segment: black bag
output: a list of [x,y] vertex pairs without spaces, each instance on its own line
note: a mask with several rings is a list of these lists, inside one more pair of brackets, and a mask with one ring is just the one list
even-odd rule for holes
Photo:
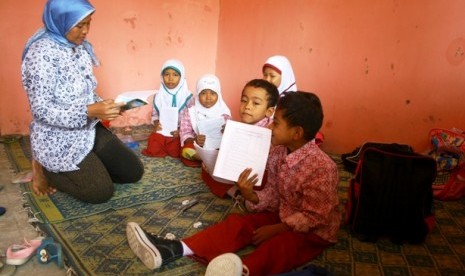
[[410,152],[398,152],[396,148],[392,151],[384,151],[377,148],[367,147],[361,153],[354,177],[350,182],[348,201],[346,205],[346,215],[345,222],[351,225],[351,230],[361,241],[376,241],[379,236],[389,236],[393,242],[398,243],[405,241],[413,244],[422,243],[434,224],[434,216],[432,210],[432,184],[436,177],[436,161],[430,157]]
[[384,151],[395,153],[412,153],[414,152],[412,147],[408,145],[403,144],[391,143],[367,142],[362,145],[362,146],[358,147],[353,151],[349,153],[342,154],[341,157],[343,163],[346,170],[354,174],[362,152],[367,148],[377,148]]

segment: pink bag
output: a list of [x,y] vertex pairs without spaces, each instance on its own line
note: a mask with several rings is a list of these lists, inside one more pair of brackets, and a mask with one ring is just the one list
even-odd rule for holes
[[438,172],[448,179],[443,184],[437,185],[433,185],[433,194],[435,199],[447,201],[450,200],[456,200],[465,196],[465,132],[459,129],[454,128],[450,130],[444,129],[432,129],[429,135],[433,148],[429,155],[436,159]]

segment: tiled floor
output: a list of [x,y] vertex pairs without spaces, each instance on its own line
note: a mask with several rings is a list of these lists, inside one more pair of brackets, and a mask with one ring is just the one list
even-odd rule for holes
[[[22,206],[22,198],[20,192],[19,185],[10,183],[14,174],[4,151],[4,147],[0,143],[0,185],[4,187],[0,192],[0,206],[7,208],[5,215],[0,216],[0,255],[3,256],[9,246],[14,243],[21,244],[25,238],[31,239],[39,235],[32,226],[28,222],[28,217],[27,213]],[[39,263],[36,258],[31,258],[26,264],[16,267],[16,271],[13,275],[55,276],[66,275],[66,270],[58,267],[55,263],[43,264]],[[0,257],[0,262],[5,263],[4,257]],[[0,268],[0,276],[4,275]]]

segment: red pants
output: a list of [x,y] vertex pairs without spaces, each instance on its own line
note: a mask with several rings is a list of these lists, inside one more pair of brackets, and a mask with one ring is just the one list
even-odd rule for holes
[[213,179],[209,173],[203,168],[202,169],[201,178],[209,188],[212,193],[217,196],[221,198],[225,198],[228,190],[232,187],[232,184],[227,184],[219,182]]
[[153,132],[148,138],[147,149],[142,150],[142,154],[152,157],[163,157],[170,156],[176,158],[180,157],[180,150],[181,150],[179,137],[168,137],[163,135],[159,133]]
[[[201,177],[202,179],[209,188],[212,193],[217,196],[221,198],[225,198],[227,194],[227,192],[232,186],[232,184],[228,184],[219,182],[212,178],[212,177],[202,166],[202,170]],[[254,186],[254,190],[258,191],[263,189],[267,182],[267,171],[265,171],[262,182],[263,182],[261,186]]]
[[[332,244],[311,233],[299,233],[291,231],[286,231],[269,239],[256,247],[253,252],[243,257],[243,263],[248,267],[251,276],[256,276],[276,274],[286,272],[306,263],[322,253],[321,252]],[[279,215],[276,213],[265,212],[245,215],[232,214],[225,220],[183,240],[186,244],[200,260],[208,262],[218,255],[229,252],[235,252],[251,244],[254,230],[262,226],[280,223]]]

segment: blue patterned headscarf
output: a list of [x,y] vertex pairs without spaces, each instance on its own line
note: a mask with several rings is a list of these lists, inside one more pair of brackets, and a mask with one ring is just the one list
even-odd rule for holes
[[[66,37],[67,33],[80,22],[95,11],[95,8],[86,0],[48,0],[45,6],[43,14],[43,19],[44,27],[38,30],[28,41],[23,52],[22,58],[23,60],[31,44],[40,39],[48,37],[64,46],[72,48],[76,47],[76,45],[68,41]],[[99,64],[91,45],[86,39],[82,44],[91,56],[95,66]]]

